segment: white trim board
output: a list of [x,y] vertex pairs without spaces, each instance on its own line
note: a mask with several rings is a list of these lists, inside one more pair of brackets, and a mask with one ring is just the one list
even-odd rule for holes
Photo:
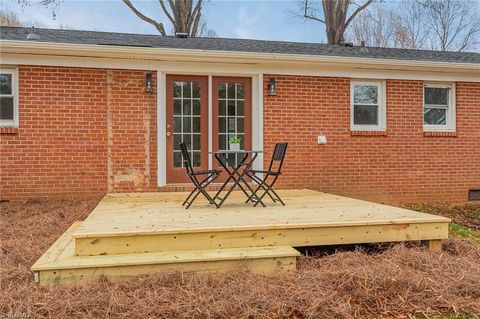
[[217,62],[229,62],[234,63],[241,61],[252,63],[278,62],[282,64],[288,64],[300,62],[309,64],[322,62],[340,64],[366,65],[370,68],[374,65],[392,67],[392,66],[417,68],[421,67],[475,70],[480,71],[480,65],[476,63],[470,63],[393,59],[388,59],[364,57],[346,57],[331,55],[321,55],[301,54],[229,51],[221,50],[191,49],[167,48],[135,47],[106,45],[86,44],[57,43],[37,41],[13,40],[0,40],[0,44],[3,53],[26,53],[61,56],[101,57],[114,58],[120,57],[134,59],[172,61],[189,61],[200,62],[204,61]]
[[166,120],[166,74],[160,70],[157,70],[157,183],[158,187],[166,185]]
[[77,57],[2,53],[2,64],[9,65],[29,65],[50,66],[104,68],[119,69],[148,70],[160,69],[166,73],[199,74],[214,74],[220,76],[252,76],[260,73],[267,74],[338,77],[368,79],[393,79],[404,80],[480,82],[480,70],[476,69],[447,70],[439,67],[424,68],[416,67],[409,69],[405,67],[399,69],[392,66],[354,66],[346,64],[331,63],[313,64],[273,64],[243,63],[239,61],[235,63],[177,62],[155,61],[114,58]]

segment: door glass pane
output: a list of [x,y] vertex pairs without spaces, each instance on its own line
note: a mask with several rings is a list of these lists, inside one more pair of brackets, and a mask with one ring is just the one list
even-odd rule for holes
[[193,117],[192,120],[193,125],[193,129],[192,132],[196,133],[200,133],[200,117]]
[[237,101],[237,115],[242,116],[244,115],[244,101],[238,100]]
[[183,163],[178,145],[183,142],[186,144],[193,166],[197,167],[201,166],[201,153],[202,151],[200,143],[201,139],[201,120],[200,116],[201,110],[201,84],[197,81],[176,81],[173,86],[173,111],[174,129],[173,127],[174,152],[173,156],[174,160],[174,167],[182,167]]
[[226,115],[226,101],[221,99],[218,101],[219,111],[219,115],[222,116],[222,115]]
[[195,99],[191,102],[193,103],[192,106],[192,111],[193,115],[200,115],[200,100],[195,100]]
[[200,83],[198,82],[193,82],[192,85],[192,97],[195,98],[200,98]]
[[175,98],[181,97],[181,91],[183,84],[182,82],[174,82],[173,95],[173,97],[177,97]]
[[188,100],[183,100],[183,113],[184,117],[186,115],[191,115],[191,107],[192,101],[191,101],[187,99]]
[[244,99],[244,85],[242,84],[238,84],[237,82],[236,87],[236,98],[239,99]]
[[192,82],[183,82],[183,88],[182,97],[185,98],[191,98],[192,84]]
[[180,151],[174,151],[174,167],[182,167],[182,156]]
[[[245,89],[243,83],[229,82],[224,82],[219,84],[218,89],[218,98],[219,96],[218,105],[219,109],[218,126],[219,130],[218,141],[219,150],[230,150],[229,139],[235,137],[241,138],[240,149],[244,151],[245,121],[244,99],[245,95],[244,91]],[[238,158],[233,154],[230,155],[231,160],[238,162]]]

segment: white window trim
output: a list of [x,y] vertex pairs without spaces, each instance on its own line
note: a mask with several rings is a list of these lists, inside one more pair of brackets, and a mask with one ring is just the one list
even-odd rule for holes
[[16,68],[1,68],[0,73],[11,74],[12,76],[12,88],[14,115],[13,121],[9,120],[0,120],[0,127],[15,127],[15,128],[19,126],[19,107],[18,98],[19,100],[18,91],[19,93],[18,86],[18,69]]
[[[427,132],[431,131],[438,132],[438,131],[445,132],[456,132],[456,92],[455,83],[438,83],[430,82],[424,84],[423,94],[422,95],[423,103],[423,107],[422,112],[425,108],[425,87],[446,88],[450,88],[449,95],[448,107],[446,115],[447,117],[445,125],[431,125],[423,124],[423,130]],[[422,123],[424,123],[423,111],[422,113]]]
[[[353,131],[386,131],[386,81],[381,80],[373,81],[366,81],[352,80],[350,83],[350,129]],[[377,86],[379,94],[378,95],[378,125],[364,125],[354,124],[354,85],[362,85]]]

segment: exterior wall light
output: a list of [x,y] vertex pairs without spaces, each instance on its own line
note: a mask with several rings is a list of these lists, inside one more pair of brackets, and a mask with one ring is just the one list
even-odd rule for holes
[[268,87],[268,94],[271,96],[276,96],[276,81],[274,77],[270,77]]
[[145,92],[147,93],[151,93],[153,92],[152,79],[152,73],[148,73],[146,74],[145,83]]

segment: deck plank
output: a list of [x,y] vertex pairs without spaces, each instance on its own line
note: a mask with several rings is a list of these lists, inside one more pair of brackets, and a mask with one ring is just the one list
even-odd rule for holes
[[199,200],[188,211],[181,207],[181,202],[187,193],[146,193],[108,194],[74,234],[75,238],[90,238],[145,234],[190,233],[194,232],[300,228],[329,227],[418,223],[443,223],[450,221],[446,218],[381,204],[308,190],[284,190],[279,192],[288,205],[284,206],[268,203],[268,207],[254,207],[244,203],[244,195],[238,192],[233,193],[225,205],[219,209],[215,209],[205,201]]

